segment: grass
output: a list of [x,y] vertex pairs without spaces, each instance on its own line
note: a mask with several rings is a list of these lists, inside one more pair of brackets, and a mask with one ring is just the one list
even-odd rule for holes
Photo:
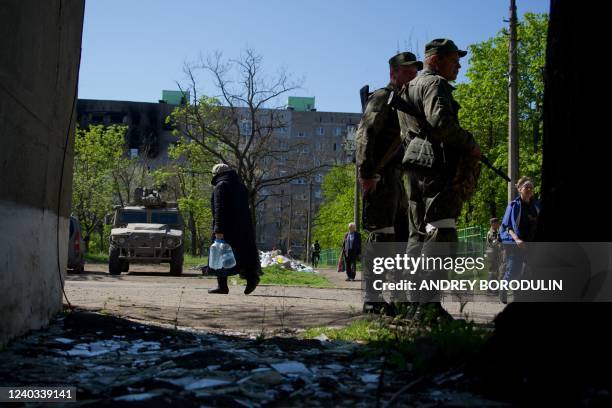
[[[305,286],[312,287],[329,288],[333,286],[326,278],[315,273],[298,272],[286,270],[277,264],[263,268],[264,275],[261,278],[260,284],[266,284],[287,286],[291,285],[296,286]],[[207,264],[207,257],[196,257],[189,254],[184,254],[184,268],[187,269],[193,266],[201,264]],[[85,253],[85,259],[87,263],[108,263],[108,255],[104,253]],[[234,276],[233,279],[242,284],[247,282]]]
[[348,326],[341,328],[318,327],[309,329],[304,332],[304,337],[310,339],[315,338],[323,334],[331,340],[357,342],[364,342],[369,343],[383,340],[390,337],[392,333],[382,322],[378,317],[365,317],[354,321]]
[[[292,285],[325,288],[334,287],[326,278],[315,273],[299,272],[287,270],[278,265],[272,265],[261,269],[263,269],[264,274],[261,277],[260,284],[266,284],[287,286]],[[246,283],[244,280],[236,277],[230,278],[242,284]]]
[[[91,263],[108,263],[108,253],[85,253],[84,257],[86,262]],[[189,267],[194,266],[200,264],[207,264],[207,257],[200,257],[192,256],[189,254],[184,254],[184,266]]]
[[184,267],[189,267],[198,265],[202,264],[207,265],[208,261],[208,257],[207,256],[203,257],[193,256],[189,254],[184,254]]
[[400,368],[404,368],[408,362],[419,372],[425,374],[452,367],[462,364],[473,358],[482,347],[490,335],[490,331],[478,326],[473,322],[467,322],[463,320],[454,320],[450,321],[440,320],[428,315],[427,310],[422,316],[416,319],[409,320],[402,316],[394,318],[372,315],[354,321],[348,326],[341,328],[330,328],[326,327],[312,328],[304,332],[303,337],[312,339],[324,333],[330,340],[366,343],[365,354],[372,355],[385,355],[390,363]]
[[93,253],[89,252],[84,254],[84,258],[86,262],[91,263],[108,263],[108,254],[106,253]]

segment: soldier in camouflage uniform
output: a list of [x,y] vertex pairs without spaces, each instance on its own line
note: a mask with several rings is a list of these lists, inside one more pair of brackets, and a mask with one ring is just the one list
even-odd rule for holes
[[423,69],[423,63],[417,60],[415,55],[409,52],[402,52],[389,59],[390,75],[390,84],[374,92],[369,98],[356,134],[356,160],[359,170],[359,179],[363,194],[363,209],[362,218],[364,229],[369,232],[368,240],[378,242],[405,241],[408,235],[407,205],[401,182],[401,159],[403,155],[397,111],[387,104],[389,96],[392,91],[398,92],[401,88],[416,76],[418,70]]
[[[433,168],[428,170],[410,169],[403,171],[402,177],[409,204],[409,217],[411,232],[408,248],[409,255],[444,256],[451,255],[457,239],[455,220],[460,214],[465,195],[465,181],[459,176],[462,172],[462,162],[476,163],[481,153],[478,145],[471,134],[461,127],[458,120],[459,105],[454,99],[452,94],[454,87],[449,83],[456,79],[460,66],[459,59],[468,53],[458,49],[452,40],[445,39],[435,39],[425,46],[425,68],[421,74],[408,84],[401,96],[415,106],[421,117],[416,117],[402,112],[398,113],[401,129],[401,136],[405,143],[416,137],[429,140],[435,147],[435,163]],[[438,300],[438,293],[427,293],[418,300],[423,303]],[[421,276],[431,278],[441,278],[441,271],[425,271]],[[431,243],[451,243],[443,246]]]
[[[390,81],[387,86],[376,91],[369,97],[356,134],[356,160],[359,172],[359,180],[363,194],[363,203],[362,222],[365,230],[369,232],[367,242],[391,242],[396,241],[405,242],[408,238],[408,228],[407,203],[401,182],[401,161],[403,152],[400,135],[400,128],[396,110],[387,104],[391,91],[399,92],[404,85],[414,78],[423,67],[423,63],[417,60],[415,55],[409,52],[401,52],[389,59]],[[375,312],[384,311],[393,315],[394,306],[385,302],[381,301],[364,304],[363,312]]]

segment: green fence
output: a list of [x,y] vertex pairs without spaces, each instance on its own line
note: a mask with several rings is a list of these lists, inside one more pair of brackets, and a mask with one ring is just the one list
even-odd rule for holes
[[320,254],[319,265],[324,266],[328,266],[333,267],[337,266],[340,253],[340,249],[324,249],[326,250],[321,250]]
[[457,255],[462,256],[483,256],[486,249],[486,240],[487,230],[486,230],[480,226],[475,226],[459,229],[457,230],[459,243],[461,243],[460,248]]
[[[459,243],[461,243],[458,256],[468,256],[477,257],[484,255],[486,248],[486,238],[487,230],[480,226],[457,229]],[[319,265],[334,267],[338,264],[338,260],[340,255],[340,249],[323,249],[320,253]]]

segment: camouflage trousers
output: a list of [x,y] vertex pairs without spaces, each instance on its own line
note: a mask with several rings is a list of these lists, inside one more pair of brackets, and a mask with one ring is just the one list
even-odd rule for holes
[[408,234],[408,225],[407,206],[406,196],[401,179],[401,170],[397,167],[389,167],[380,172],[381,178],[377,184],[376,189],[365,194],[363,198],[362,224],[364,229],[368,231],[377,231],[386,230],[393,226],[392,239],[388,241],[389,237],[384,237],[390,233],[373,233],[372,242],[390,242],[394,240],[402,242],[407,240]]
[[[439,177],[429,177],[403,170],[402,179],[408,202],[409,236],[407,248],[408,255],[415,257],[422,255],[426,257],[452,257],[456,256],[458,236],[455,228],[427,228],[427,224],[445,219],[455,220],[461,212],[462,200],[445,180]],[[446,270],[433,268],[417,270],[415,280],[419,286],[424,279],[428,281],[448,278]],[[434,289],[430,291],[420,291],[412,293],[411,301],[421,303],[440,302],[440,293]]]

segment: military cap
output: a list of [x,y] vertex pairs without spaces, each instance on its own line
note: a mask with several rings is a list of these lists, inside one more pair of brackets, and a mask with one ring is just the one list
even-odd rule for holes
[[416,65],[418,70],[423,70],[423,63],[417,60],[416,56],[412,53],[408,52],[401,52],[389,59],[389,66],[392,68],[398,68],[399,66],[403,66]]
[[499,219],[495,217],[490,219],[490,224],[497,223],[499,223]]
[[459,57],[464,57],[467,53],[467,51],[459,50],[453,41],[449,39],[435,39],[426,44],[425,49],[425,55],[426,57],[437,54],[444,54],[452,52],[457,52],[459,55]]

